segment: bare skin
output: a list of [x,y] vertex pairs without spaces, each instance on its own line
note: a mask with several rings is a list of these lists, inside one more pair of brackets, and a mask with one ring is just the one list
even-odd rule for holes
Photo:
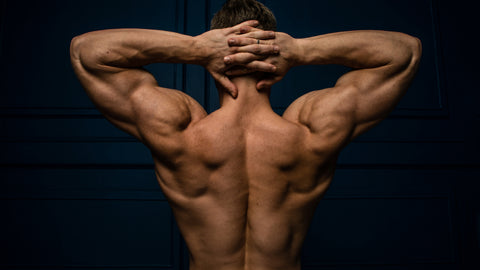
[[[332,180],[337,157],[341,149],[353,139],[385,118],[406,91],[416,71],[421,53],[421,46],[418,40],[405,34],[379,31],[361,31],[338,33],[303,39],[295,39],[286,34],[255,30],[256,22],[246,22],[233,28],[210,31],[194,38],[169,32],[128,29],[88,33],[74,39],[71,48],[72,62],[76,73],[92,100],[111,122],[140,140],[151,149],[158,181],[172,208],[178,224],[190,251],[190,269],[300,269],[300,250],[316,207]],[[200,64],[209,70],[217,82],[222,107],[208,115],[202,107],[190,97],[180,91],[159,87],[153,76],[140,67],[153,62]],[[270,86],[279,81],[294,65],[341,64],[355,69],[341,77],[333,88],[310,92],[293,102],[281,117],[274,113],[269,102]],[[250,72],[268,72],[269,76],[259,76]],[[244,68],[228,70],[232,66],[240,66]]]

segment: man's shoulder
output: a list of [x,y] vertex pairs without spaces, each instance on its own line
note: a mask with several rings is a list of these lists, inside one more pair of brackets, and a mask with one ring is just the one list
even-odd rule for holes
[[355,100],[352,96],[352,91],[355,91],[351,87],[335,86],[335,87],[318,90],[307,93],[297,99],[287,108],[283,116],[286,119],[306,127],[311,135],[311,144],[317,148],[335,152],[347,144],[354,124],[352,114],[354,112]]

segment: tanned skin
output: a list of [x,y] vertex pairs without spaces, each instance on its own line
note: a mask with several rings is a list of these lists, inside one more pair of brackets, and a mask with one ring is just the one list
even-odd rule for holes
[[[113,124],[142,141],[152,152],[158,181],[172,208],[179,227],[190,251],[190,269],[253,269],[300,269],[300,250],[316,207],[332,180],[338,154],[350,141],[385,118],[406,91],[415,74],[421,54],[421,45],[418,39],[401,33],[380,31],[359,31],[335,33],[297,40],[286,34],[255,29],[256,21],[248,21],[231,28],[210,31],[195,37],[163,31],[136,29],[107,30],[89,33],[74,38],[71,47],[71,58],[75,72],[90,97],[98,108]],[[209,114],[192,98],[180,91],[160,87],[152,75],[141,67],[156,62],[197,64],[204,66],[216,80],[222,107]],[[293,102],[281,117],[274,112],[269,102],[270,89],[273,84],[281,80],[290,68],[301,65],[319,65],[336,64],[354,68],[339,79],[334,87],[307,93]]]

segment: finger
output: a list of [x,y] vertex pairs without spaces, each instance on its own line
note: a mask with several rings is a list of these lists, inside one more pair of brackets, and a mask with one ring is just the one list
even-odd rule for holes
[[261,31],[265,31],[265,30],[258,28],[257,28],[250,26],[242,26],[240,29],[240,34],[245,34],[250,32]]
[[273,73],[275,72],[277,68],[273,65],[262,61],[253,61],[249,63],[242,66],[236,66],[226,71],[226,75],[231,76],[237,76],[249,74],[254,72],[258,72]]
[[261,30],[263,31],[251,31],[247,33],[242,35],[242,37],[246,37],[248,38],[264,40],[273,39],[277,36],[276,35],[274,31],[265,31]]
[[256,87],[260,90],[261,89],[266,89],[270,88],[276,83],[279,81],[276,77],[268,79],[261,80],[261,81],[257,83]]
[[264,56],[244,52],[246,53],[238,53],[224,57],[224,62],[225,64],[230,66],[239,65],[244,65],[251,62],[255,60],[259,60],[265,57],[262,57]]
[[250,33],[238,36],[233,36],[228,39],[228,44],[231,46],[241,46],[255,44],[274,44],[274,40],[276,35],[275,32],[271,31],[265,31],[261,30],[263,31],[250,32]]
[[277,68],[273,65],[269,63],[267,63],[263,61],[253,61],[249,63],[243,66],[249,69],[249,70],[261,72],[271,73],[275,72]]
[[237,97],[238,93],[238,91],[235,85],[227,76],[220,76],[217,80],[226,90],[234,99]]
[[238,53],[250,53],[258,55],[267,55],[278,54],[280,50],[278,45],[273,45],[254,44],[250,45],[247,45],[236,48],[235,51]]
[[228,42],[229,46],[243,46],[257,44],[272,45],[274,44],[274,40],[264,40],[251,38],[245,37],[232,37],[228,39]]
[[260,23],[256,20],[248,20],[250,21],[246,21],[239,24],[230,28],[229,31],[231,33],[241,33],[242,28],[248,29],[250,29],[258,25]]
[[242,26],[239,30],[239,32],[234,33],[238,35],[240,34],[244,34],[248,33],[252,31],[257,31],[257,29],[253,27],[249,26]]
[[245,67],[237,66],[233,68],[227,71],[226,70],[226,75],[231,76],[240,76],[250,74],[256,71],[252,70],[251,70]]
[[240,37],[233,37],[228,40],[229,47],[230,46],[243,46],[255,44],[259,43],[259,40],[250,38]]

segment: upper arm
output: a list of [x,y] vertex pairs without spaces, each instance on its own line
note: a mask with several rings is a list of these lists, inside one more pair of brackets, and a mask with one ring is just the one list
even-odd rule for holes
[[[95,105],[105,116],[108,120],[121,129],[134,136],[143,142],[149,141],[153,134],[168,136],[186,127],[192,118],[192,114],[200,111],[195,101],[180,91],[159,87],[155,79],[149,72],[142,68],[120,68],[103,65],[99,63],[88,63],[79,55],[72,53],[71,59],[74,70],[82,85]],[[72,47],[76,45],[72,41]]]
[[379,67],[354,70],[347,73],[338,80],[335,87],[339,89],[347,89],[348,93],[345,97],[353,104],[351,105],[354,128],[352,135],[352,139],[363,133],[375,125],[388,116],[406,92],[412,81],[417,70],[421,54],[421,47],[419,39],[410,38],[410,50],[404,50],[403,53],[408,55],[398,55],[398,61],[394,61]]
[[369,129],[382,120],[391,112],[408,88],[416,72],[421,51],[412,50],[412,56],[404,57],[405,61],[393,62],[379,67],[353,70],[340,77],[335,86],[328,89],[310,92],[296,100],[285,112],[285,117],[295,119],[308,127],[315,134],[324,138],[330,137],[340,145],[348,142]]

